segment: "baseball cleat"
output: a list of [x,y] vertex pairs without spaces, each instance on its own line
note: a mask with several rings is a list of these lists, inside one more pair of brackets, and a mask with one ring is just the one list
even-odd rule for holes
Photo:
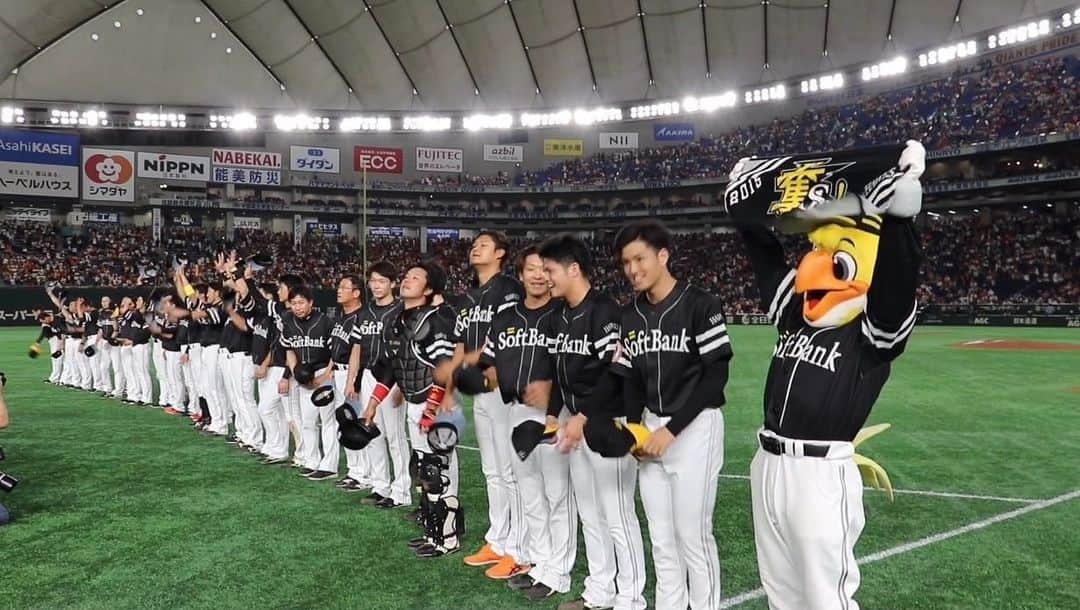
[[507,580],[507,586],[512,590],[523,591],[537,585],[536,581],[528,574],[519,574],[512,577]]
[[317,470],[307,476],[308,480],[319,481],[325,480],[335,477],[336,473],[329,471]]
[[485,571],[485,576],[492,579],[499,580],[506,580],[519,575],[525,574],[531,570],[531,566],[527,565],[517,564],[515,559],[509,555],[505,555],[495,564]]
[[377,505],[379,501],[385,499],[385,497],[377,493],[373,492],[361,500],[361,504],[366,505]]
[[503,556],[496,553],[492,550],[490,544],[484,544],[482,548],[477,553],[464,557],[464,564],[475,567],[487,565],[495,564],[502,560]]

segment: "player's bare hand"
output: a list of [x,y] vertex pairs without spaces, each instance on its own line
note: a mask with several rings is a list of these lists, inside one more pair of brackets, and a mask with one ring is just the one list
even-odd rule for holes
[[583,431],[587,418],[581,414],[576,414],[568,420],[566,424],[562,429],[562,438],[558,445],[561,452],[565,454],[576,448],[581,443],[583,436]]
[[548,381],[533,381],[526,386],[523,398],[523,402],[527,405],[537,409],[546,410],[550,399],[550,395],[552,388],[552,383],[549,379]]
[[357,401],[359,398],[359,393],[354,386],[354,383],[348,382],[347,381],[346,386],[345,396],[348,401]]
[[453,411],[455,405],[453,392],[447,392],[440,403],[436,412],[439,413],[447,413]]
[[675,436],[665,427],[661,427],[651,433],[640,453],[642,457],[646,457],[661,458],[668,448],[675,439]]
[[393,406],[397,408],[404,404],[403,395],[399,388],[396,386],[394,386],[389,398]]
[[372,399],[369,404],[365,410],[363,417],[365,424],[371,426],[376,415],[377,409],[377,405]]
[[558,428],[560,424],[559,423],[558,418],[554,416],[548,415],[545,422],[547,428]]
[[254,379],[264,379],[268,373],[268,369],[263,366],[259,366],[256,370],[254,374]]
[[180,360],[181,364],[188,364],[190,361],[190,357],[187,353],[183,353],[180,357]]
[[498,380],[497,376],[496,367],[490,366],[483,370],[484,377],[487,381],[487,387],[493,389],[498,388]]
[[278,393],[281,395],[288,395],[290,390],[290,383],[288,379],[281,379],[278,384]]

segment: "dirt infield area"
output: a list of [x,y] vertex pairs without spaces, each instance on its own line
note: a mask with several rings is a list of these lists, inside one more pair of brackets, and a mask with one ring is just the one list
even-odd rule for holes
[[1064,343],[1003,339],[986,339],[984,340],[974,340],[953,344],[949,347],[968,349],[980,349],[1026,351],[1080,351],[1080,343]]

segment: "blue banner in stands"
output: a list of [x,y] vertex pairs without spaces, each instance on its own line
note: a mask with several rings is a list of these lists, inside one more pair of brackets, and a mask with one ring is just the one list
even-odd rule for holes
[[434,228],[426,228],[427,236],[429,240],[436,239],[460,239],[460,229]]
[[78,198],[80,156],[80,138],[76,135],[13,129],[0,129],[0,195],[18,195],[48,197]]
[[694,139],[695,135],[694,125],[690,124],[654,124],[654,140],[659,141],[689,141]]
[[306,232],[308,234],[331,235],[342,235],[342,228],[341,223],[333,222],[308,222]]
[[382,227],[369,227],[369,234],[372,236],[400,237],[404,237],[405,233],[403,227],[386,226]]

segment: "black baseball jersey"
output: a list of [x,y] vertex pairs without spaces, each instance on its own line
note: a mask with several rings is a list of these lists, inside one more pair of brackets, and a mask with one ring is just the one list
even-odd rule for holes
[[120,320],[118,333],[121,338],[131,340],[134,345],[141,345],[149,342],[150,332],[143,313],[135,310],[130,310],[123,315]]
[[172,352],[179,352],[181,347],[179,336],[180,327],[178,323],[171,320],[164,316],[161,316],[158,321],[161,331],[160,339],[164,350]]
[[361,345],[361,368],[372,368],[383,348],[383,338],[387,328],[399,317],[403,307],[400,301],[396,300],[387,305],[379,305],[370,300],[362,309],[353,327],[349,342]]
[[41,342],[43,340],[48,340],[54,338],[60,338],[61,334],[56,326],[54,326],[55,322],[52,324],[48,324],[42,323],[39,336],[35,341],[35,343]]
[[469,290],[456,304],[458,315],[454,328],[454,336],[457,343],[463,343],[466,352],[473,352],[484,348],[487,335],[494,316],[511,307],[523,298],[523,288],[519,281],[512,277],[500,273],[492,277],[486,284]]
[[914,297],[921,254],[911,221],[886,216],[882,224],[877,260],[865,308],[854,320],[840,326],[814,327],[802,315],[803,297],[794,293],[796,271],[787,269],[783,262],[782,246],[770,234],[750,229],[742,230],[761,289],[763,304],[779,332],[767,377],[764,398],[765,427],[780,435],[795,439],[851,441],[863,426],[890,373],[890,362],[902,353],[915,323],[917,308]]
[[549,347],[556,302],[552,300],[537,309],[529,309],[522,300],[511,307],[496,315],[490,328],[480,360],[482,365],[495,366],[502,398],[504,403],[519,402],[523,399],[526,386],[533,381],[551,380],[555,372]]
[[313,310],[307,318],[300,318],[290,312],[283,315],[281,332],[279,342],[285,348],[293,351],[296,355],[298,363],[305,364],[315,364],[321,368],[330,362],[331,358],[330,346],[333,323],[328,316],[317,310]]
[[216,345],[220,345],[222,332],[227,321],[227,317],[224,311],[222,303],[218,302],[205,305],[205,311],[208,316],[199,322],[202,326],[200,337],[200,342],[203,346]]
[[358,308],[350,312],[341,311],[333,319],[334,324],[331,331],[331,356],[333,361],[339,364],[348,364],[352,345],[351,338],[362,312],[362,308]]
[[82,316],[71,313],[65,312],[64,316],[66,328],[65,333],[67,335],[74,338],[82,338],[84,335],[84,329],[83,325],[85,321]]
[[[204,333],[205,325],[201,322],[189,317],[188,338],[189,345],[202,344],[202,338]],[[200,311],[205,309],[204,305],[194,300],[188,299],[187,304],[188,312],[196,311]]]
[[[693,285],[680,281],[663,301],[653,305],[642,292],[623,308],[621,316],[621,335],[622,349],[615,362],[615,373],[635,378],[644,392],[645,408],[657,415],[670,416],[684,407],[700,381],[707,365],[722,360],[730,360],[732,353],[721,300]],[[705,407],[720,407],[726,400],[722,393],[711,398],[713,402]],[[627,405],[634,410],[641,405]]]
[[83,313],[83,321],[84,335],[87,337],[92,337],[97,335],[99,331],[98,318],[98,313],[95,311],[88,311]]
[[191,323],[189,319],[185,317],[177,321],[176,340],[181,350],[187,353],[188,349],[187,349],[191,342],[190,335],[190,329]]
[[420,306],[402,311],[394,321],[384,331],[382,352],[372,368],[373,374],[379,382],[389,387],[397,383],[406,401],[415,404],[424,403],[428,392],[434,384],[432,372],[436,366],[453,358],[455,347],[453,340],[454,310],[446,306]]
[[271,357],[269,366],[286,367],[285,349],[279,341],[280,333],[278,321],[270,315],[265,307],[260,307],[252,310],[253,315],[246,318],[248,326],[251,331],[251,351],[253,363],[257,366],[261,366],[269,353]]
[[[549,348],[554,359],[555,379],[560,401],[572,413],[589,412],[592,408],[594,390],[601,377],[608,373],[620,344],[620,308],[614,299],[591,288],[585,298],[575,308],[562,301],[556,306],[551,328],[552,338]],[[598,402],[611,398],[597,397]]]
[[111,345],[116,345],[117,320],[112,317],[111,311],[102,311],[98,317],[97,324],[102,339],[107,343]]

